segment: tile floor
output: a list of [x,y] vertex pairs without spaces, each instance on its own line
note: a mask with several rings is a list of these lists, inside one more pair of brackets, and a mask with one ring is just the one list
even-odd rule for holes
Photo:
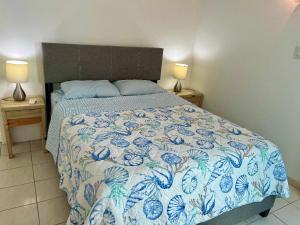
[[6,146],[2,145],[0,160],[0,225],[60,225],[65,224],[69,213],[69,207],[66,198],[66,194],[58,188],[58,172],[53,162],[52,157],[49,153],[43,153],[40,141],[31,141],[33,142],[16,143],[13,150],[15,157],[9,161],[7,154]]
[[[0,159],[0,225],[61,225],[66,223],[69,211],[69,207],[67,202],[65,193],[58,188],[58,172],[49,153],[44,153],[41,149],[41,145],[40,141],[31,141],[33,142],[16,143],[13,150],[15,155],[14,159],[8,160],[6,147],[2,145]],[[251,218],[236,225],[245,225],[249,224],[254,225],[300,225],[300,190],[291,187],[291,196],[288,200],[280,199],[276,200],[274,208],[267,218],[262,218],[258,215]]]

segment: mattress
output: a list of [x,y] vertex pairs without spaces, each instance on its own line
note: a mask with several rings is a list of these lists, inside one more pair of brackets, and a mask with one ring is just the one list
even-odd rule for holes
[[59,102],[54,109],[48,133],[47,146],[57,163],[60,176],[60,188],[66,191],[71,209],[67,224],[84,224],[88,225],[105,224],[197,224],[209,220],[235,208],[255,202],[259,202],[269,196],[288,197],[288,186],[286,170],[278,147],[261,136],[201,109],[169,93],[151,95],[118,97],[103,99],[85,99]]

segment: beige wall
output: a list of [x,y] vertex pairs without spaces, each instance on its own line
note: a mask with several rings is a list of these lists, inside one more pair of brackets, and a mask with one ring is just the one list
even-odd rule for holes
[[[3,68],[5,60],[9,58],[17,58],[28,60],[30,64],[30,81],[22,86],[28,95],[43,94],[43,78],[41,66],[41,56],[40,42],[56,42],[109,45],[140,46],[160,47],[164,48],[164,59],[161,85],[168,88],[174,84],[175,80],[170,77],[172,63],[179,62],[192,63],[193,46],[196,29],[199,0],[153,0],[149,1],[143,0],[118,1],[114,0],[50,0],[28,0],[24,1],[12,0],[0,0],[0,98],[11,95],[14,85],[6,82]],[[22,128],[18,128],[13,131],[14,141],[20,141],[39,138],[39,132],[37,126],[29,126]]]
[[300,182],[300,122],[299,118],[300,112],[300,60],[293,59],[293,52],[296,46],[300,44],[300,7],[296,8],[292,1],[284,0],[274,0],[270,1],[254,0],[249,1],[233,0],[222,1],[210,0],[202,0],[199,28],[195,44],[195,54],[191,86],[205,92],[205,108],[232,121],[259,133],[271,140],[279,146],[287,163],[289,175]]

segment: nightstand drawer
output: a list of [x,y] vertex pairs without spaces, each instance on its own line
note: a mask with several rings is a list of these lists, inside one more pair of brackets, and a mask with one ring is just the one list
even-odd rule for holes
[[198,96],[184,96],[184,100],[185,99],[190,102],[195,103],[199,103],[200,99],[200,97]]
[[28,118],[41,117],[42,115],[42,110],[40,109],[27,109],[29,110],[24,110],[8,111],[6,112],[6,116],[8,120],[11,119],[15,119]]
[[31,118],[26,118],[12,119],[8,119],[7,121],[7,125],[10,127],[22,126],[27,125],[38,123],[41,123],[42,122],[42,118],[40,117],[35,117]]
[[201,97],[199,96],[190,97],[184,96],[184,99],[200,107],[201,107],[202,104]]
[[203,99],[204,99],[204,95],[200,92],[190,89],[182,89],[182,91],[180,92],[174,92],[173,90],[169,90],[170,93],[174,93],[175,95],[184,99],[198,106],[198,107],[202,107]]

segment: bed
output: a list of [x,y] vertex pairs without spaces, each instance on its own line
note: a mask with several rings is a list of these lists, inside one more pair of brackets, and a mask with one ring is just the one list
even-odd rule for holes
[[140,96],[124,96],[108,98],[61,101],[59,97],[52,101],[51,111],[51,95],[55,84],[69,80],[107,79],[111,81],[125,79],[145,79],[156,81],[160,79],[163,50],[158,48],[147,48],[77,45],[43,43],[43,55],[47,110],[49,123],[47,146],[57,164],[60,176],[60,188],[66,191],[71,209],[68,224],[192,224],[220,224],[225,225],[233,224],[257,214],[267,216],[274,203],[276,197],[288,198],[288,183],[284,164],[277,146],[261,136],[197,107],[182,99],[167,92]]

